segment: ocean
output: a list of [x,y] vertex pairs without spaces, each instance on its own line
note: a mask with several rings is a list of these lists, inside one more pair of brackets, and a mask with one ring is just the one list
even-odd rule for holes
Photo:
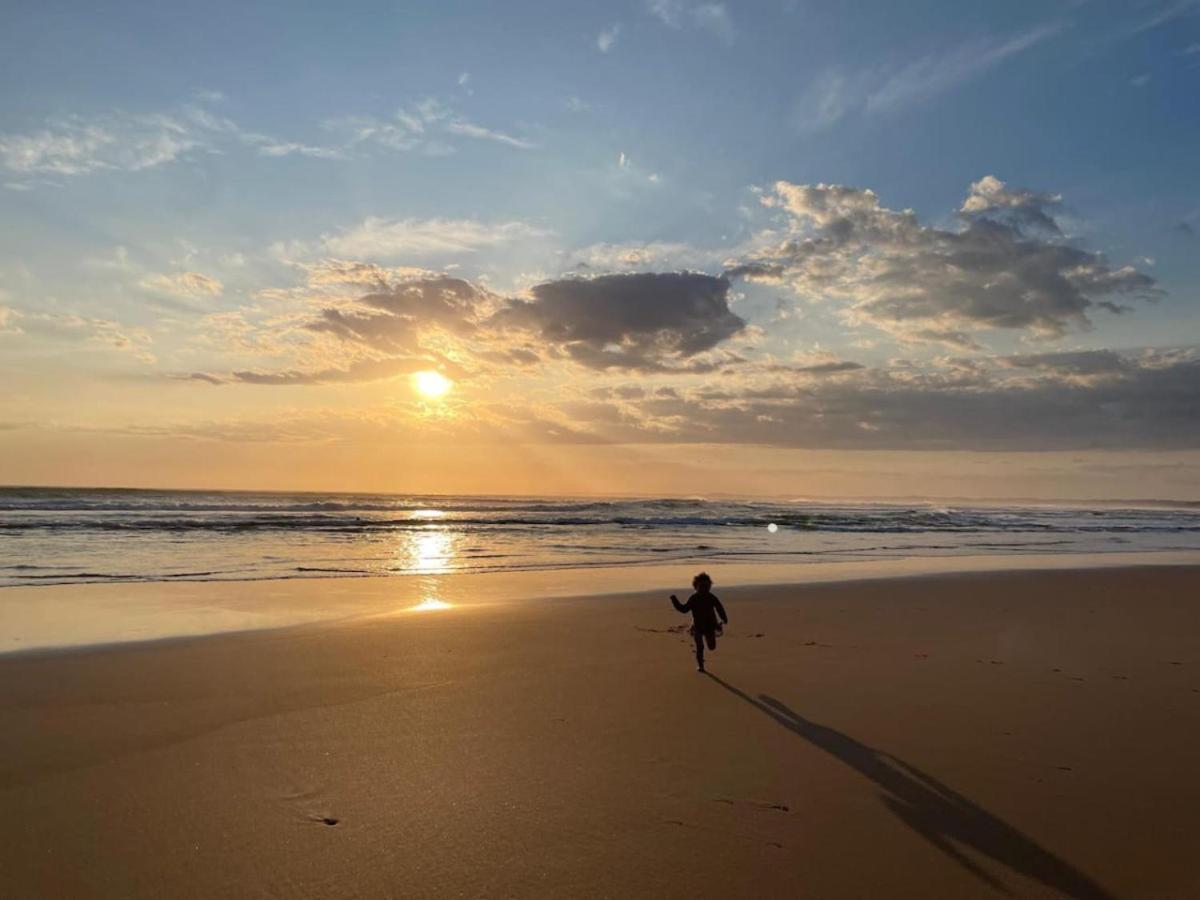
[[320,578],[620,567],[668,563],[836,562],[930,556],[1184,551],[1200,549],[1200,504],[987,505],[932,502],[836,502],[821,500],[631,499],[429,496],[366,494],[31,488],[0,488],[0,586],[112,582],[200,581]]

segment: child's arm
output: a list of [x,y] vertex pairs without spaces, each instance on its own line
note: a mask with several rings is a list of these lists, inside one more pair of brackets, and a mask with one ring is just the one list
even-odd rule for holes
[[728,618],[724,608],[717,597],[713,594],[713,599],[716,610],[723,624],[728,624]]
[[680,603],[676,595],[672,594],[670,598],[673,605],[676,610],[681,613],[688,613],[690,606],[690,599],[684,603]]

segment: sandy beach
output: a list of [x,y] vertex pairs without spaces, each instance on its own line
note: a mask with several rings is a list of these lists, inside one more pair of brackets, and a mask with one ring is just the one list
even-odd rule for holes
[[1200,783],[1194,768],[1200,732],[1200,567],[1133,567],[1093,570],[963,573],[793,586],[717,587],[732,620],[704,676],[694,670],[685,622],[659,593],[477,605],[287,629],[0,657],[0,785],[5,813],[0,844],[0,894],[13,897],[314,896],[496,897],[500,896],[1195,897],[1200,889],[1194,837],[1200,833]]

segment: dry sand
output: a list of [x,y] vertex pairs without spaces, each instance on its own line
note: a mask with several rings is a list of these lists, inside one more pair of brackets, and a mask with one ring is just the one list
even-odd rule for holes
[[0,656],[0,897],[362,896],[367,897],[952,897],[1194,898],[1200,895],[1200,567],[941,575],[819,585],[717,589],[733,620],[704,676],[692,664],[685,622],[661,594],[482,605],[316,626],[96,649]]

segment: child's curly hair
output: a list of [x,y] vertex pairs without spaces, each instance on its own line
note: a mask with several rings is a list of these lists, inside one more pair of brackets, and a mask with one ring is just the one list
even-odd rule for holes
[[702,585],[710,587],[713,583],[711,577],[705,572],[701,572],[694,577],[692,583],[693,587],[699,590]]

